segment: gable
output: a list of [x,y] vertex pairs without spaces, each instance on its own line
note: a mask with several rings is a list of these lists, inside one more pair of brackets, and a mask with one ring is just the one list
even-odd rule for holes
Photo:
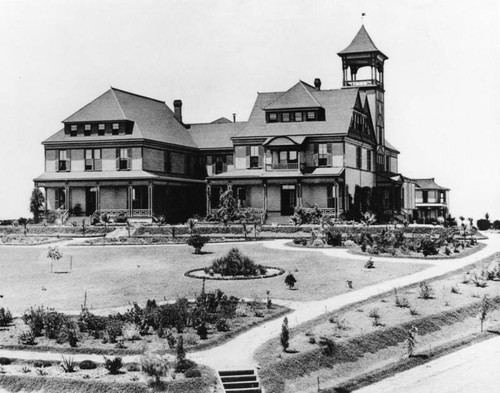
[[267,110],[293,109],[302,108],[317,108],[322,106],[318,102],[313,96],[309,90],[310,89],[314,90],[315,89],[301,81],[298,82],[298,83],[278,97],[278,98],[263,109]]

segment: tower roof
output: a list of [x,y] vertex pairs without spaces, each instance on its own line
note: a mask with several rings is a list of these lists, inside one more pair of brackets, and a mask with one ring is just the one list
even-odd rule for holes
[[377,52],[386,58],[388,57],[380,51],[376,46],[363,25],[362,25],[360,29],[352,41],[347,48],[338,53],[339,56],[343,55],[356,53]]

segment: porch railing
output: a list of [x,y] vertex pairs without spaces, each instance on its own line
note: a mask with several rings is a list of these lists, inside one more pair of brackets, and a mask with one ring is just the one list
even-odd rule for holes
[[108,214],[108,215],[113,217],[119,215],[119,214],[123,214],[127,216],[129,215],[129,210],[127,209],[101,209],[98,213],[105,214],[103,213]]
[[299,166],[299,164],[297,163],[273,163],[270,165],[268,165],[268,170],[298,170]]
[[132,212],[132,217],[149,217],[151,216],[151,212],[150,209],[133,209]]

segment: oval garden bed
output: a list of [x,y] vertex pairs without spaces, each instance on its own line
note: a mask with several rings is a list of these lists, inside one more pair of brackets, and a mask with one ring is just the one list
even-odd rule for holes
[[230,275],[228,276],[216,273],[211,274],[205,272],[205,268],[194,269],[187,271],[184,275],[191,278],[213,280],[243,280],[262,279],[275,277],[282,274],[286,271],[280,268],[274,267],[269,267],[265,266],[266,272],[265,274],[248,276],[239,275],[233,276]]

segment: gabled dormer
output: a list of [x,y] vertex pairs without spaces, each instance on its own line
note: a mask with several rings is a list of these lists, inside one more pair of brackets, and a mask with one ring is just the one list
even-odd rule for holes
[[317,86],[314,87],[302,81],[299,82],[264,108],[266,119],[266,123],[280,123],[297,122],[320,121],[325,121],[325,110],[321,104],[313,97],[312,92],[319,88],[321,84],[318,78],[316,82]]

